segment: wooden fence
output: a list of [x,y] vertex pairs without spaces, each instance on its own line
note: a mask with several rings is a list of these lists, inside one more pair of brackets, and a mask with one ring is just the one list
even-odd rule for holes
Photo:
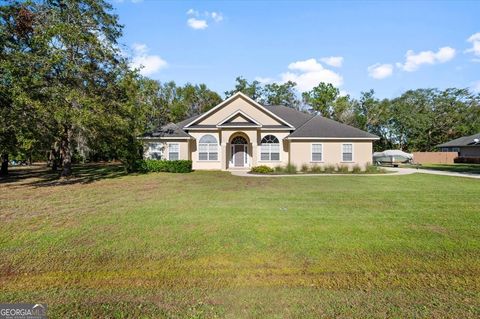
[[456,152],[414,152],[413,154],[414,158],[414,162],[422,164],[426,163],[445,164],[453,164],[456,157],[458,157],[458,153]]

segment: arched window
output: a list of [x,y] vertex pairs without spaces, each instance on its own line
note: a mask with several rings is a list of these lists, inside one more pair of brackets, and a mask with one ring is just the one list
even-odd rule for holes
[[278,138],[277,138],[273,135],[266,135],[261,141],[261,160],[264,161],[276,161],[280,160],[280,146]]
[[240,144],[240,145],[244,144],[248,144],[247,140],[243,137],[242,136],[238,136],[234,138],[233,137],[231,144]]
[[217,139],[212,135],[208,134],[201,137],[198,144],[199,148],[199,160],[204,161],[217,161],[218,159],[218,144]]

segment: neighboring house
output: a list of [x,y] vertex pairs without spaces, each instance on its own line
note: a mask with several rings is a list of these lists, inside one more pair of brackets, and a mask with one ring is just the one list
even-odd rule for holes
[[248,168],[261,165],[273,167],[290,163],[299,167],[304,164],[311,165],[345,165],[352,167],[356,165],[363,167],[372,162],[372,143],[379,137],[353,127],[319,116],[315,116],[282,106],[263,106],[242,93],[237,93],[205,113],[190,118],[176,124],[170,123],[140,138],[144,144],[145,158],[173,160],[193,160],[193,169],[202,170],[206,169],[223,170],[238,168]]
[[443,152],[458,152],[460,157],[480,157],[480,133],[472,135],[458,138],[442,144],[436,146]]

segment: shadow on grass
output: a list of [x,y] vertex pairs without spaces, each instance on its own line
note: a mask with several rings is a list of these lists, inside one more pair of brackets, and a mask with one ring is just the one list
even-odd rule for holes
[[8,176],[0,179],[0,184],[12,184],[15,186],[22,186],[26,185],[39,187],[48,186],[54,186],[78,184],[86,184],[105,179],[117,178],[127,175],[126,171],[122,165],[118,163],[94,163],[92,164],[74,165],[72,169],[72,176],[65,178],[60,178],[60,170],[55,172],[45,165],[39,165],[24,167],[15,167],[11,169]]
[[420,167],[420,168],[433,170],[446,171],[452,172],[461,173],[480,174],[480,164],[425,164]]

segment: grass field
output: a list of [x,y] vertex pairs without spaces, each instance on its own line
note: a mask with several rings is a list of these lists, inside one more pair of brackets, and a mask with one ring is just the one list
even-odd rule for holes
[[124,176],[119,167],[82,167],[75,179],[60,184],[53,175],[25,170],[0,184],[0,302],[47,302],[50,318],[163,318],[353,318],[478,318],[480,314],[480,182],[472,179],[422,174],[399,176],[339,176],[264,178],[236,177],[224,172],[196,172],[188,174],[155,174]]
[[422,164],[421,168],[445,171],[468,173],[480,174],[480,164]]

